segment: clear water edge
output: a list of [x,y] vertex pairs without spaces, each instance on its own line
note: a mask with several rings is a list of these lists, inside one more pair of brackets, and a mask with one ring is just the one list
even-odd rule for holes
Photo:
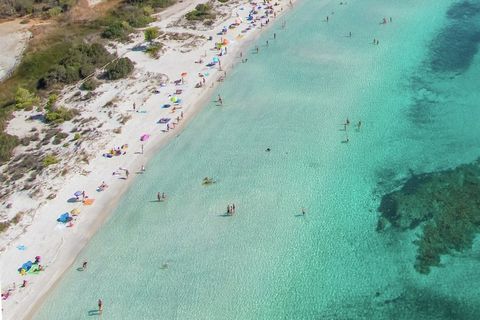
[[[477,96],[466,91],[479,68],[478,58],[453,87],[438,82],[439,92],[458,103],[450,94],[456,90],[465,93],[458,109],[430,110],[431,124],[419,125],[411,120],[412,102],[418,92],[412,89],[412,76],[417,74],[426,79],[422,65],[427,58],[431,41],[448,21],[445,14],[452,1],[402,2],[369,0],[341,6],[334,2],[317,13],[315,1],[305,1],[287,17],[287,28],[283,33],[277,28],[278,39],[258,55],[251,55],[248,63],[237,66],[219,91],[227,102],[223,110],[210,104],[181,135],[162,150],[149,166],[149,175],[138,179],[105,226],[94,238],[78,261],[88,257],[90,266],[86,272],[70,271],[45,304],[35,319],[87,319],[98,298],[104,299],[106,306],[104,318],[123,319],[450,319],[447,307],[466,319],[474,318],[480,296],[470,287],[477,282],[472,259],[445,258],[446,267],[434,269],[428,277],[417,275],[412,267],[415,256],[414,234],[379,234],[375,232],[377,206],[382,189],[379,181],[395,180],[408,176],[409,168],[420,173],[471,161],[479,155],[477,140],[470,135],[478,130],[463,110],[478,114],[473,104]],[[363,127],[360,133],[350,129],[348,145],[340,143],[345,137],[341,124],[348,116],[353,123],[362,119]],[[164,205],[150,202],[158,190],[166,190],[171,197]],[[237,217],[222,217],[226,204],[233,202],[237,205]],[[203,176],[214,176],[219,183],[206,188],[201,185]],[[394,22],[385,26],[377,25],[384,16],[393,16]],[[374,36],[380,40],[379,47],[369,44]],[[301,206],[307,208],[307,217],[299,216]],[[272,34],[265,34],[257,43],[262,44]],[[321,16],[331,16],[328,24],[321,22]],[[344,37],[353,29],[352,39]],[[453,144],[456,153],[448,154]]]

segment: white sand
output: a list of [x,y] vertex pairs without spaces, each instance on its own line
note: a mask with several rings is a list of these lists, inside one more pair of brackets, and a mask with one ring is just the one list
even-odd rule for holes
[[28,24],[20,24],[21,19],[0,23],[0,80],[7,76],[20,60],[27,43],[27,41],[30,37],[31,33],[27,30],[29,26]]
[[[132,78],[105,84],[95,90],[97,96],[85,102],[70,100],[77,90],[75,86],[65,89],[61,101],[65,106],[81,108],[82,118],[95,117],[91,122],[95,130],[83,135],[88,138],[75,153],[85,152],[90,155],[89,164],[83,164],[72,156],[73,146],[67,147],[61,156],[66,158],[61,164],[53,165],[69,167],[71,172],[64,176],[53,176],[50,169],[37,178],[44,181],[44,197],[50,193],[56,193],[55,199],[38,201],[31,198],[26,191],[15,193],[9,200],[13,205],[11,212],[26,211],[25,217],[21,223],[2,235],[0,244],[3,249],[0,263],[1,269],[2,293],[15,282],[17,288],[3,304],[3,315],[5,319],[30,319],[49,291],[60,278],[92,236],[101,226],[115,206],[118,200],[127,189],[142,165],[146,166],[148,174],[148,161],[169,139],[174,137],[209,98],[219,77],[224,74],[215,67],[211,69],[204,66],[219,52],[211,49],[221,37],[217,35],[221,28],[235,22],[237,12],[243,20],[240,26],[222,36],[230,41],[227,55],[220,58],[223,70],[227,70],[240,61],[239,53],[251,41],[255,40],[261,30],[259,25],[246,33],[240,33],[247,25],[246,17],[251,7],[246,1],[222,7],[228,17],[217,21],[210,31],[188,30],[178,26],[168,28],[196,5],[205,1],[195,0],[176,4],[157,15],[161,20],[151,24],[165,31],[185,32],[206,36],[195,49],[185,44],[193,39],[182,41],[164,41],[167,51],[157,60],[152,59],[143,52],[132,50],[133,46],[143,43],[143,34],[139,34],[134,44],[118,45],[117,54],[131,58],[137,65]],[[38,276],[20,276],[17,270],[24,262],[34,259],[38,254],[42,257],[42,264],[48,267]],[[61,227],[56,221],[57,216],[78,207],[82,210],[72,228]],[[182,108],[174,113],[160,106],[169,102],[168,95],[174,93],[176,89],[181,89]],[[90,206],[66,202],[79,189],[97,200]],[[167,133],[161,131],[167,127],[156,122],[161,118],[166,117],[174,119],[184,111],[184,117],[174,129]],[[127,155],[107,159],[101,155],[112,147],[129,144]],[[21,124],[26,114],[20,114],[11,123],[8,130],[13,133],[25,134],[26,130]],[[120,126],[116,118],[131,114],[131,119],[123,126],[121,135],[113,133],[112,129]],[[126,180],[111,173],[120,167],[127,168],[131,176]],[[196,74],[208,71],[204,88],[193,88],[200,79]],[[186,83],[177,87],[170,82],[179,78],[182,72],[187,72]],[[288,7],[289,0],[281,0],[274,8],[277,14]],[[138,138],[144,133],[151,134],[150,139],[144,143],[144,154],[140,153],[142,143]],[[158,84],[164,75],[169,77],[168,86],[159,88]],[[110,187],[101,193],[95,191],[104,180]],[[101,108],[110,100],[115,100],[117,108]],[[62,127],[66,133],[73,127],[73,123],[66,123]],[[18,288],[24,279],[28,280],[27,288]],[[193,63],[206,53],[203,64]],[[143,112],[132,112],[133,102]],[[26,128],[31,128],[32,124],[24,120]],[[24,251],[17,249],[20,244],[26,247]],[[215,41],[206,41],[207,36],[212,36]],[[153,88],[161,90],[158,94],[152,92]],[[112,117],[108,117],[108,111],[112,111]]]

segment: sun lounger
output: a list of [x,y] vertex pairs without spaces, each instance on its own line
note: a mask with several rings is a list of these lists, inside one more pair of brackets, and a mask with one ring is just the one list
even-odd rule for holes
[[172,118],[162,118],[159,120],[158,121],[159,124],[164,124],[168,123],[171,119]]

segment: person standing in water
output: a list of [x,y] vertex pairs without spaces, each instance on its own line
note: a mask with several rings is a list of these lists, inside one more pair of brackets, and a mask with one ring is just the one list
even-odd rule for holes
[[217,102],[221,105],[223,105],[223,101],[220,95],[218,95],[218,99]]
[[86,270],[87,266],[87,261],[84,261],[82,265],[82,269],[85,270]]
[[160,192],[157,192],[157,198],[158,202],[161,202],[161,196]]
[[304,207],[302,207],[302,215],[305,216],[306,212]]
[[98,310],[99,314],[102,314],[103,312],[103,302],[100,298],[98,301]]

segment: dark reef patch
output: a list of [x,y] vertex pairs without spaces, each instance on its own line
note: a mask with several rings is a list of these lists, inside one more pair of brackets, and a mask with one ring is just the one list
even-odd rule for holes
[[478,51],[478,47],[480,40],[480,31],[475,23],[467,23],[462,21],[461,23],[452,23],[438,34],[431,45],[430,52],[430,67],[432,71],[437,73],[454,72],[462,72],[468,69]]
[[[428,46],[428,54],[416,73],[412,77],[410,83],[410,90],[414,93],[412,101],[410,105],[410,110],[408,115],[412,122],[419,126],[429,124],[432,120],[432,109],[441,106],[442,102],[442,97],[445,93],[442,89],[438,90],[434,84],[453,81],[459,76],[469,69],[477,54],[480,46],[480,1],[463,1],[452,4],[446,14],[447,19],[445,24],[433,38]],[[438,88],[445,88],[443,85]]]
[[480,18],[480,3],[475,3],[471,1],[465,1],[453,4],[447,12],[447,16],[449,21],[446,25],[433,40],[430,47],[430,67],[433,72],[463,72],[468,68],[477,52],[480,41],[480,28],[479,24]]
[[400,189],[383,195],[378,210],[381,214],[377,226],[377,231],[382,231],[390,226],[395,229],[401,231],[413,229],[423,224],[423,233],[415,243],[419,247],[414,268],[419,272],[425,274],[429,273],[430,267],[439,265],[441,255],[458,252],[471,248],[476,233],[480,232],[480,159],[470,164],[461,165],[456,168],[437,172],[413,175],[406,181]]
[[480,318],[480,309],[477,304],[471,303],[454,298],[445,296],[428,289],[414,287],[407,285],[402,293],[392,296],[387,296],[382,292],[372,293],[372,296],[362,296],[340,302],[329,306],[328,311],[319,314],[312,319],[334,319],[338,320],[355,319],[367,319],[371,320],[382,319],[409,320],[413,319],[432,320],[475,320]]

